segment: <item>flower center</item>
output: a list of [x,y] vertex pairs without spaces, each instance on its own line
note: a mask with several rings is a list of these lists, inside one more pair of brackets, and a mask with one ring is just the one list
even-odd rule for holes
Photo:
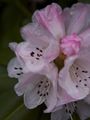
[[54,61],[59,70],[64,66],[64,61],[66,58],[67,57],[74,56],[72,55],[77,55],[80,49],[81,43],[80,44],[81,38],[79,37],[74,33],[71,35],[65,36],[61,41],[60,45],[61,53],[55,60],[56,61]]
[[61,54],[59,54],[61,55],[57,57],[54,61],[54,62],[58,68],[59,71],[62,67],[63,69],[64,63],[64,61],[66,57],[63,53]]
[[72,56],[78,54],[78,53],[80,49],[81,43],[80,44],[81,39],[77,34],[73,33],[72,35],[65,36],[61,41],[60,46],[62,53],[67,56]]

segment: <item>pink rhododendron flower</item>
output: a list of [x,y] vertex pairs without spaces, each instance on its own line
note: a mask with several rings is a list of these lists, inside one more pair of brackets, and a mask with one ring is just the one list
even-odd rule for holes
[[25,41],[18,44],[14,42],[9,44],[9,46],[15,53],[19,61],[24,64],[25,68],[24,70],[27,72],[29,71],[32,72],[37,72],[41,70],[46,65],[50,62],[54,60],[58,55],[60,51],[59,43],[54,41],[56,40],[49,34],[48,33],[44,28],[40,27],[41,26],[37,23],[32,23],[30,24],[29,24],[25,26],[21,29],[21,34]]
[[16,87],[14,88],[18,96],[24,95],[24,103],[27,108],[31,109],[36,107],[44,102],[46,104],[47,108],[44,112],[52,112],[54,110],[55,112],[55,108],[60,107],[62,105],[72,101],[74,101],[77,99],[74,99],[67,94],[66,91],[65,91],[60,87],[57,88],[58,76],[58,70],[55,64],[51,63],[46,66],[38,73],[39,72],[35,73],[31,72],[27,73],[24,72],[24,66],[23,62],[21,65],[17,58],[13,58],[9,63],[7,68],[8,72],[8,76],[12,78],[16,78],[18,79],[18,83],[14,86]]
[[90,117],[90,106],[83,101],[85,100],[81,100],[81,101],[74,102],[67,104],[63,105],[63,107],[60,107],[62,108],[57,111],[51,113],[51,120],[70,120],[68,119],[73,120],[73,116],[72,118],[73,113],[77,113],[79,116],[81,120],[85,120]]
[[88,95],[89,94],[90,86],[89,81],[90,67],[89,59],[90,55],[89,53],[90,49],[86,47],[90,46],[89,41],[90,33],[89,35],[90,27],[89,29],[90,24],[89,17],[90,10],[90,6],[89,4],[85,4],[79,3],[74,5],[70,8],[66,8],[63,10],[56,4],[52,3],[54,4],[52,4],[48,6],[44,9],[40,11],[36,11],[33,17],[39,24],[46,28],[47,31],[51,33],[54,38],[60,43],[60,52],[59,57],[62,52],[65,56],[64,65],[63,69],[59,72],[59,85],[72,97],[77,99],[81,99]]
[[11,77],[18,78],[18,82],[15,86],[15,90],[18,96],[24,95],[24,102],[27,108],[31,109],[36,107],[44,102],[46,104],[47,108],[45,111],[45,112],[49,112],[53,109],[56,104],[57,100],[57,80],[58,74],[57,69],[53,63],[50,64],[44,68],[45,69],[41,71],[41,74],[37,73],[33,73],[29,72],[30,73],[24,73],[23,68],[24,66],[21,64],[20,63],[17,58],[14,58],[9,62],[8,67],[8,73],[9,77]]
[[[73,32],[75,34],[77,34],[77,40],[79,41],[78,45],[75,41],[76,38],[75,37],[73,38],[75,45],[73,48],[73,44],[72,42],[72,47],[70,41],[71,38],[68,39],[66,35],[65,41],[64,39],[62,39],[62,43],[64,43],[60,46],[63,47],[62,51],[66,56],[66,60],[65,60],[63,69],[60,71],[59,76],[59,84],[62,88],[66,90],[68,94],[72,96],[74,98],[80,98],[78,99],[84,98],[88,93],[89,95],[90,87],[90,75],[89,77],[90,71],[90,62],[88,58],[90,57],[89,50],[90,52],[89,36],[89,32],[88,34],[90,27],[85,24],[87,21],[89,25],[88,16],[88,15],[90,11],[90,5],[86,4],[83,4],[79,3],[69,8],[65,9],[63,14],[64,18],[67,13],[66,19],[65,17],[66,29],[67,34],[70,37],[70,33],[72,36]],[[76,47],[76,51],[75,49],[74,47]],[[65,42],[65,47],[64,45]],[[74,53],[76,54],[71,54]],[[69,44],[69,47],[68,45]]]
[[[21,29],[21,34],[22,38],[26,41],[19,43],[13,43],[15,42],[9,44],[10,48],[15,52],[16,56],[16,58],[12,59],[9,64],[8,67],[8,73],[10,77],[13,77],[18,78],[18,82],[16,86],[15,85],[15,90],[18,95],[23,95],[24,93],[24,102],[27,107],[31,109],[39,105],[44,102],[46,104],[47,108],[45,112],[49,112],[55,110],[54,106],[55,108],[56,106],[56,110],[61,107],[61,105],[65,104],[69,102],[79,100],[77,99],[82,99],[87,96],[90,92],[90,64],[89,59],[90,55],[89,50],[90,52],[90,46],[89,41],[90,33],[89,35],[90,30],[89,26],[90,26],[89,16],[90,10],[90,5],[86,4],[79,3],[69,8],[62,10],[60,6],[54,3],[52,3],[52,4],[41,10],[35,12],[32,18],[32,23],[30,23],[25,26]],[[64,67],[59,71],[56,67],[54,63],[56,59],[60,60],[60,56],[63,54],[65,56],[64,61]]]

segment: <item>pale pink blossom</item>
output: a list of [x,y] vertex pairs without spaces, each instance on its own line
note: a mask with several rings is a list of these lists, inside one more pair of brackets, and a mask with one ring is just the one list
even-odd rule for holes
[[55,105],[56,105],[57,101],[57,80],[58,74],[57,70],[58,71],[56,67],[53,63],[51,63],[44,68],[40,73],[34,73],[30,72],[28,73],[24,73],[24,69],[23,71],[24,66],[22,63],[21,65],[17,58],[13,58],[9,63],[7,68],[9,77],[16,78],[18,78],[18,82],[15,86],[15,88],[14,88],[18,96],[24,95],[22,96],[24,96],[24,103],[27,108],[31,109],[36,107],[44,102],[46,104],[47,108],[45,111],[46,112],[51,112]]
[[90,15],[89,17],[90,9],[90,5],[88,4],[78,3],[74,5],[70,8],[65,8],[63,11],[57,4],[53,3],[52,4],[46,7],[45,9],[38,11],[35,12],[33,18],[36,21],[45,28],[48,32],[52,34],[52,35],[60,45],[60,50],[59,57],[62,52],[65,56],[64,66],[63,68],[59,73],[59,85],[72,97],[77,99],[81,99],[85,97],[89,94],[90,88],[90,75],[89,77],[90,71],[90,61],[89,63],[90,53],[89,55],[90,47],[89,40],[90,36],[89,31],[90,33]]
[[47,65],[50,62],[54,60],[58,55],[60,51],[59,43],[55,41],[55,40],[44,28],[40,27],[41,26],[37,23],[33,23],[35,22],[28,24],[21,29],[21,34],[23,38],[25,41],[18,44],[14,42],[10,43],[9,46],[15,53],[18,59],[21,63],[23,62],[25,69],[23,69],[27,72],[29,71],[32,72],[37,72],[44,68],[46,64]]
[[[72,101],[75,101],[79,99],[83,99],[85,97],[89,94],[90,94],[90,64],[89,60],[90,56],[89,40],[90,34],[89,35],[90,30],[89,25],[90,25],[89,16],[90,10],[90,6],[86,4],[83,4],[79,3],[69,8],[62,10],[58,4],[52,3],[52,4],[48,6],[44,9],[35,12],[32,19],[33,22],[21,28],[21,34],[22,38],[26,41],[19,43],[10,43],[9,45],[11,49],[15,52],[17,58],[11,60],[8,66],[8,73],[10,77],[13,77],[18,78],[18,82],[16,86],[15,85],[15,90],[18,95],[23,95],[24,93],[24,102],[27,107],[31,109],[39,105],[44,102],[46,104],[47,108],[48,109],[44,112],[48,112],[53,111],[55,106],[60,107],[62,105]],[[58,71],[56,67],[52,61],[53,61],[59,56],[60,58],[61,53],[65,55],[64,66],[60,72],[59,70],[59,78],[58,75]],[[49,84],[49,85],[46,90],[44,85],[47,85],[47,80]],[[39,84],[41,83],[41,79],[43,80],[43,84]],[[48,95],[46,95],[46,94],[48,90]],[[37,91],[40,90],[39,92]],[[44,95],[45,92],[45,97]]]
[[[89,27],[90,22],[88,21],[89,17],[88,15],[90,11],[90,5],[86,4],[85,4],[80,3],[76,4],[70,8],[66,8],[63,13],[64,19],[66,26],[66,32],[67,36],[66,35],[65,39],[66,40],[62,39],[62,44],[64,40],[65,41],[66,49],[63,43],[63,47],[62,51],[66,56],[66,58],[64,62],[64,66],[60,72],[59,75],[59,84],[63,89],[67,91],[67,93],[73,97],[74,98],[81,99],[88,95],[90,90],[90,60],[89,62],[90,54],[90,44],[89,40],[90,36],[89,31],[90,28]],[[77,34],[77,40],[79,40],[80,44],[80,48],[78,43],[77,46],[76,43],[77,42],[74,42],[74,46],[75,44],[76,46],[76,50],[74,51],[73,51],[75,48],[73,50],[72,47],[73,43],[71,43],[72,44],[70,48],[70,37],[73,33],[76,34]],[[69,39],[66,37],[69,35]],[[75,38],[74,36],[73,40],[75,41]],[[88,27],[87,25],[88,23]],[[68,45],[69,44],[69,47]],[[61,46],[62,48],[62,45]],[[75,54],[72,54],[73,53]]]
[[16,78],[18,79],[18,83],[16,84],[14,88],[16,92],[17,95],[19,96],[23,95],[24,97],[24,103],[27,108],[32,109],[36,107],[44,102],[46,104],[47,108],[44,112],[52,112],[53,110],[56,111],[59,107],[60,109],[61,105],[65,104],[72,101],[73,101],[77,100],[68,95],[66,91],[64,90],[57,84],[58,80],[58,70],[54,63],[51,63],[46,66],[40,71],[36,73],[30,72],[26,73],[25,71],[24,73],[24,66],[23,62],[19,61],[17,58],[12,58],[9,63],[7,68],[8,72],[8,76],[12,78]]

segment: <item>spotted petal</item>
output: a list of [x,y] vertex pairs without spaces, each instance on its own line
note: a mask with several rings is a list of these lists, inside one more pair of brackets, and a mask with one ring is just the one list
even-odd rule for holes
[[[51,42],[50,45],[48,43],[44,42],[43,41],[43,46],[41,42],[37,44],[33,44],[29,42],[23,42],[19,44],[18,44],[16,48],[15,49],[16,56],[18,57],[18,60],[22,62],[22,60],[25,68],[25,70],[24,68],[25,72],[31,71],[32,72],[40,71],[43,67],[54,59],[56,58],[56,57],[59,53],[59,47],[57,43]],[[10,43],[10,46],[14,46],[15,45],[12,45],[16,43]]]
[[88,78],[86,78],[85,74],[82,72],[84,71],[80,63],[81,63],[81,58],[79,63],[79,58],[78,60],[77,56],[72,56],[74,57],[70,57],[66,59],[64,67],[59,74],[59,84],[63,89],[67,91],[67,92],[72,98],[77,99],[81,99],[85,97],[89,94],[89,88],[87,86],[88,82],[87,84],[86,79],[90,79]]
[[[57,85],[56,87],[57,81],[57,70],[55,66],[53,65],[55,64],[51,64],[47,66],[46,71],[45,69],[41,72],[43,73],[38,74],[34,73],[27,73],[23,75],[23,76],[19,78],[19,82],[15,85],[15,89],[16,93],[20,96],[24,94],[24,102],[27,108],[31,109],[34,108],[39,105],[43,103],[44,101],[47,107],[47,108],[45,112],[49,112],[53,109],[56,104],[57,99],[56,95]],[[53,73],[52,71],[53,68]]]
[[23,75],[23,71],[24,73],[23,68],[24,68],[23,64],[21,65],[19,61],[18,62],[17,58],[13,58],[13,60],[12,58],[8,64],[7,68],[8,74],[8,76],[14,78],[18,78]]

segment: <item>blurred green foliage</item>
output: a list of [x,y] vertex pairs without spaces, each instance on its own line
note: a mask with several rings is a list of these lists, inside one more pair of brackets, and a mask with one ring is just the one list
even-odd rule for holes
[[[60,4],[63,7],[70,6],[76,2],[78,1],[76,0],[47,0],[42,3],[36,3],[32,1],[28,0],[14,0],[16,1],[8,0],[0,0],[0,120],[49,120],[50,118],[50,114],[43,114],[43,108],[44,107],[40,106],[35,109],[31,110],[27,110],[24,105],[23,102],[23,98],[21,97],[17,97],[17,96],[14,91],[14,85],[16,84],[17,80],[13,79],[10,79],[7,74],[7,66],[8,62],[14,55],[13,53],[8,47],[9,42],[15,42],[13,41],[20,42],[22,39],[20,35],[20,28],[25,24],[31,21],[31,17],[33,13],[36,9],[40,9],[44,7],[52,2],[56,2]],[[79,0],[85,2],[89,2],[89,0]],[[78,120],[78,118],[75,118],[74,116],[74,118]]]

